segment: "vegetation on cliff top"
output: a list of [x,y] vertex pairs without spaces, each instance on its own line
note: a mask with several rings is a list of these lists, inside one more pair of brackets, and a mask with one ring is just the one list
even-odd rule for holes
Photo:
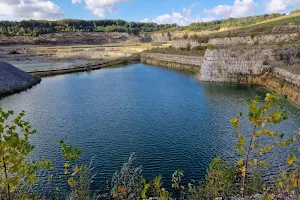
[[128,22],[121,20],[88,20],[90,21],[83,20],[79,20],[67,19],[65,20],[52,21],[40,20],[26,20],[18,22],[14,21],[0,21],[0,34],[11,36],[37,36],[43,34],[53,33],[68,32],[123,32],[137,34],[143,32],[152,32],[159,31],[171,28],[177,26],[174,24],[161,24],[161,25],[154,23]]

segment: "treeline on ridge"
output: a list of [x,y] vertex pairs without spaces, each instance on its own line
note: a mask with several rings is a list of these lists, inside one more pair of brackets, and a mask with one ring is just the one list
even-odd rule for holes
[[217,31],[223,28],[243,27],[245,26],[252,25],[258,23],[263,22],[267,20],[274,19],[283,16],[287,15],[285,14],[278,14],[274,13],[269,15],[269,14],[254,16],[239,18],[229,18],[227,19],[215,20],[207,22],[196,22],[192,23],[188,26],[181,27],[179,26],[173,27],[168,30],[169,31],[179,30],[200,31]]
[[176,26],[176,24],[160,24],[152,23],[132,22],[128,22],[121,20],[88,20],[90,21],[82,20],[77,20],[67,19],[65,20],[52,21],[40,20],[24,20],[19,22],[13,21],[0,21],[0,34],[11,36],[38,36],[42,34],[54,33],[65,32],[124,32],[134,34],[138,34],[141,32],[153,32],[160,31],[171,28]]
[[[202,31],[206,30],[211,31],[216,31],[225,28],[242,27],[266,21],[267,20],[273,19],[286,15],[284,14],[274,14],[269,14],[254,16],[239,18],[231,18],[206,22],[194,22],[187,26],[179,26],[175,24],[162,24],[138,22],[127,22],[123,20],[77,20],[69,19],[53,21],[41,20],[24,20],[19,22],[15,21],[0,21],[0,34],[8,36],[38,36],[43,34],[65,32],[124,32],[132,34],[137,34],[145,32],[160,32],[183,31],[187,30],[190,31]],[[291,13],[300,12],[296,10]]]

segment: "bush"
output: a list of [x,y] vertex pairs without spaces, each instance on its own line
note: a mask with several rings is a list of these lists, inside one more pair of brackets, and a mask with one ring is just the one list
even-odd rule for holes
[[214,48],[215,50],[215,46],[209,43],[208,45],[207,43],[207,49],[213,50]]
[[259,40],[255,40],[257,41],[254,41],[254,45],[259,45]]
[[111,185],[111,195],[113,199],[121,199],[134,200],[139,198],[142,191],[142,176],[141,172],[142,172],[141,166],[139,167],[133,167],[132,164],[134,160],[134,152],[129,158],[127,162],[123,164],[123,165],[120,171],[116,171],[112,178]]
[[239,191],[239,189],[238,184],[237,186],[239,176],[238,175],[238,171],[232,165],[228,164],[219,157],[215,157],[217,158],[213,159],[209,166],[207,170],[207,174],[205,180],[203,197],[207,199],[211,199],[219,197],[224,193],[227,195],[231,196],[235,194]]
[[8,53],[9,54],[20,54],[18,51],[14,50],[13,50]]

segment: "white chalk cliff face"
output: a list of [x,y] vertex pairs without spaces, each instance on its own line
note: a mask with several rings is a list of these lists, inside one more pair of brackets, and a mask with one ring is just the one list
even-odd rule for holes
[[264,51],[256,50],[248,50],[244,52],[240,52],[241,50],[220,49],[218,50],[208,50],[206,51],[199,75],[199,80],[203,81],[224,82],[238,82],[247,76],[256,76],[264,74],[273,67],[269,65],[264,61],[270,62],[269,60],[273,58],[273,54],[271,50],[262,50]]
[[[295,73],[281,67],[288,65],[285,61],[284,55],[291,50],[261,49],[257,48],[249,49],[245,49],[224,48],[226,49],[207,50],[205,54],[201,68],[198,77],[199,81],[216,82],[226,82],[257,85],[269,88],[271,90],[280,88],[280,84],[284,83],[285,87],[283,92],[288,95],[289,99],[299,106],[300,106],[300,74]],[[298,68],[299,55],[290,52],[289,63],[291,63]]]

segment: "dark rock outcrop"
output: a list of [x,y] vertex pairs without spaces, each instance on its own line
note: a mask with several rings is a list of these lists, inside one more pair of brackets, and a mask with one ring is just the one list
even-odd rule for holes
[[0,61],[0,95],[7,94],[9,94],[19,92],[27,89],[35,85],[40,82],[40,78],[35,77],[15,67],[8,63]]

